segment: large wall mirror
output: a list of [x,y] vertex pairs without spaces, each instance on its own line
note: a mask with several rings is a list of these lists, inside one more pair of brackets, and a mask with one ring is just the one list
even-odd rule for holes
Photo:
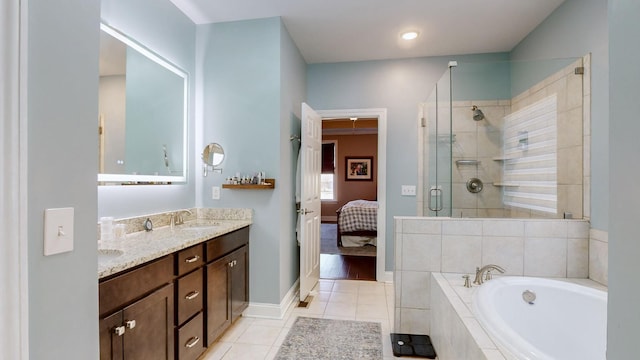
[[99,115],[99,167],[98,180],[99,184],[160,184],[186,182],[187,146],[187,115],[188,81],[186,73],[140,44],[105,24],[101,24],[100,56]]

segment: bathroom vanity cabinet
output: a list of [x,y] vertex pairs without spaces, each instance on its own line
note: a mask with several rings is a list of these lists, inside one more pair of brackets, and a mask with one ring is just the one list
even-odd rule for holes
[[195,360],[241,315],[248,305],[248,260],[249,228],[245,227],[121,272],[100,280],[99,295],[100,359],[166,359]]
[[173,256],[167,256],[101,282],[99,286],[99,306],[100,320],[99,324],[100,342],[100,359],[150,358],[157,359],[172,359],[174,352],[174,317],[173,264]]
[[249,266],[248,255],[248,240],[249,236],[248,227],[222,236],[213,241],[207,242],[207,263],[206,267],[207,279],[207,346],[211,345],[242,313],[248,305],[248,298],[249,294],[248,287]]

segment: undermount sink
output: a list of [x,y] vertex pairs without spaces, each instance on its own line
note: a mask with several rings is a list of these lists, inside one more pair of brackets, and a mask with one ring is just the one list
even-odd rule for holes
[[213,229],[221,225],[219,222],[194,222],[192,223],[186,223],[179,226],[180,229],[190,231],[204,231]]
[[124,254],[124,251],[119,249],[98,249],[98,259],[101,260],[111,260],[116,258]]

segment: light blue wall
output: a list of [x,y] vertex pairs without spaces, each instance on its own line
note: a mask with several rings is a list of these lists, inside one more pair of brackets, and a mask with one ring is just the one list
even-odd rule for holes
[[419,104],[426,100],[435,84],[445,71],[450,60],[456,60],[460,63],[486,62],[494,60],[505,60],[505,53],[490,54],[375,61],[317,64],[312,64],[307,66],[307,93],[310,106],[318,110],[369,108],[387,108],[387,184],[386,193],[387,199],[386,240],[386,270],[390,271],[394,268],[393,259],[393,216],[416,215],[416,197],[400,196],[401,185],[417,184],[417,129]]
[[[96,207],[97,141],[96,132],[98,102],[99,0],[70,0],[66,1],[30,0],[28,4],[27,128],[28,218],[29,358],[34,359],[98,359],[98,313]],[[46,208],[74,207],[74,251],[45,257],[43,253],[43,215]],[[12,296],[2,289],[2,296]]]
[[[297,274],[291,273],[297,261],[292,244],[296,243],[292,236],[292,151],[288,136],[292,124],[291,115],[299,116],[299,103],[304,97],[304,70],[300,56],[296,55],[279,17],[255,20],[201,25],[198,29],[199,41],[202,45],[203,61],[202,77],[203,85],[203,142],[218,142],[224,147],[226,156],[222,174],[212,174],[203,180],[203,197],[196,201],[207,207],[244,207],[254,209],[254,222],[251,228],[250,301],[256,303],[280,303],[284,291],[292,285],[291,277],[297,278]],[[275,190],[222,190],[220,200],[211,200],[211,186],[221,186],[225,178],[240,174],[252,174],[258,171],[265,171],[268,178],[276,178]]]
[[508,60],[509,56],[508,53],[502,53],[500,57],[492,56],[492,61],[459,62],[458,66],[452,68],[451,80],[453,93],[452,101],[475,100],[486,100],[507,99],[511,98],[510,90],[511,82],[511,65]]
[[189,143],[187,160],[188,168],[188,180],[187,184],[146,186],[99,186],[98,191],[98,217],[103,216],[126,217],[191,207],[195,205],[195,191],[194,170],[196,155],[194,143],[195,132],[194,128],[195,80],[194,82],[196,48],[195,50],[196,26],[168,0],[101,0],[101,20],[127,35],[183,70],[189,74],[189,99],[188,118],[189,128],[188,133]]
[[610,0],[608,6],[609,11],[610,57],[610,122],[609,133],[610,189],[604,193],[609,195],[611,207],[609,217],[609,279],[607,359],[630,359],[638,357],[638,340],[637,336],[640,332],[640,290],[635,285],[640,268],[640,242],[638,236],[638,204],[640,204],[640,190],[635,183],[640,176],[637,158],[640,153],[638,110],[638,101],[640,97],[640,74],[637,61],[640,57],[640,44],[637,40],[637,36],[640,32],[640,3],[636,0]]
[[591,132],[592,136],[591,151],[591,227],[602,230],[608,230],[609,197],[605,189],[609,189],[609,97],[609,76],[607,0],[567,0],[554,11],[544,22],[513,49],[511,57],[514,60],[526,60],[582,57],[588,53],[592,53],[592,77]]
[[299,276],[299,248],[297,244],[295,230],[297,215],[295,210],[296,174],[297,157],[299,148],[299,142],[288,140],[291,134],[300,134],[301,103],[306,101],[306,63],[282,22],[281,23],[281,108],[280,113],[281,119],[280,140],[279,144],[282,161],[280,165],[281,169],[283,188],[288,190],[281,193],[282,200],[281,213],[281,228],[283,232],[281,239],[280,286],[280,298],[282,298],[295,282]]

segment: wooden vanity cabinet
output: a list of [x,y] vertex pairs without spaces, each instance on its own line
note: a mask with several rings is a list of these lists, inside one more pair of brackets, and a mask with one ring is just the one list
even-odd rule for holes
[[206,311],[207,346],[211,345],[242,313],[248,306],[249,293],[248,288],[249,265],[248,258],[249,228],[246,227],[208,241],[206,245],[206,256],[207,260],[206,271],[207,286]]
[[248,257],[249,227],[245,227],[147,263],[99,281],[99,310],[100,360],[140,359],[159,360],[165,359],[196,360],[242,313],[248,306],[249,264]]
[[100,359],[174,359],[174,293],[172,281],[173,277],[173,256],[167,256],[125,273],[103,281],[99,284],[100,312],[99,330],[100,334]]
[[183,360],[196,360],[205,350],[203,313],[204,297],[204,246],[200,244],[180,251],[176,255],[176,272],[177,277],[175,281],[176,291],[176,359]]

